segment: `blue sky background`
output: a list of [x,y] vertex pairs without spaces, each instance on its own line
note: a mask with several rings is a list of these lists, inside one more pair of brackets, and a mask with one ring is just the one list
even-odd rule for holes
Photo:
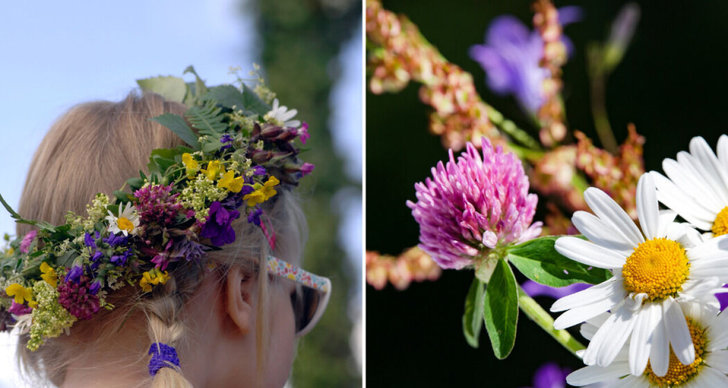
[[[228,67],[240,65],[246,73],[257,56],[256,35],[251,18],[242,14],[240,2],[236,0],[194,1],[190,0],[165,0],[147,1],[133,0],[122,2],[43,2],[4,2],[3,7],[3,22],[0,26],[0,50],[3,56],[0,66],[0,192],[12,207],[17,207],[31,158],[38,144],[54,120],[75,104],[96,99],[120,100],[134,88],[136,79],[159,75],[181,75],[186,66],[192,64],[209,85],[230,82]],[[360,30],[342,52],[343,74],[332,95],[334,140],[347,161],[346,172],[361,183],[362,158],[362,43]],[[340,236],[361,280],[362,236],[361,192],[343,192],[334,204],[343,216]],[[0,387],[21,386],[8,368],[14,367],[14,345],[5,333],[0,338]],[[0,233],[14,233],[14,223],[4,210],[0,208]],[[361,314],[360,292],[351,307],[353,320]]]

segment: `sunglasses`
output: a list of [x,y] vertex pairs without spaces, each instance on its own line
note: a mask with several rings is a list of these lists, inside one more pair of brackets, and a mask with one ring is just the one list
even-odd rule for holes
[[323,314],[325,310],[329,300],[331,289],[331,282],[328,278],[316,275],[304,270],[285,261],[272,256],[268,256],[267,261],[267,273],[291,280],[297,283],[295,293],[291,296],[296,326],[296,335],[301,336],[312,330]]

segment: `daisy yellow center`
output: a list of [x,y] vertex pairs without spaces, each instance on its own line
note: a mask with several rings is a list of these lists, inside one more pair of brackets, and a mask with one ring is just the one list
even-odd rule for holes
[[128,218],[124,217],[119,217],[117,221],[118,228],[121,230],[124,230],[128,232],[132,232],[134,228],[133,224]]
[[682,364],[677,358],[671,348],[670,354],[668,370],[665,376],[656,376],[652,370],[650,364],[648,363],[645,374],[649,381],[654,385],[661,388],[679,386],[689,380],[698,373],[703,364],[703,358],[707,344],[706,339],[705,330],[696,323],[690,319],[686,319],[695,350],[695,358],[694,362],[688,365]]
[[641,243],[627,259],[622,269],[625,289],[630,292],[647,294],[650,301],[659,300],[671,296],[675,296],[689,275],[689,262],[684,249],[678,242],[664,238],[655,238]]
[[719,212],[715,219],[712,227],[712,231],[714,236],[718,236],[728,234],[728,205]]

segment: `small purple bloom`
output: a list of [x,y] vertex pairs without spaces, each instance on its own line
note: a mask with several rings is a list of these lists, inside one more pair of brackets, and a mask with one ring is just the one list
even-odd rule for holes
[[14,301],[10,302],[12,303],[10,307],[7,311],[17,316],[20,316],[28,314],[32,312],[32,308],[23,304],[19,304]]
[[267,173],[266,169],[262,166],[257,165],[259,166],[253,166],[253,174],[259,176],[265,175]]
[[81,266],[75,265],[70,269],[65,278],[66,282],[71,282],[78,283],[78,282],[80,278],[83,274],[83,270]]
[[240,194],[244,195],[243,196],[251,193],[256,190],[251,186],[249,185],[244,185],[240,193]]
[[112,247],[116,247],[122,245],[126,245],[128,241],[128,237],[120,233],[118,235],[112,233],[112,234],[102,240],[104,242],[108,244]]
[[29,248],[35,238],[37,234],[37,230],[32,230],[26,234],[23,238],[20,244],[19,248],[21,252],[27,254],[29,250]]
[[533,379],[533,388],[566,388],[566,377],[571,371],[567,368],[561,368],[555,363],[551,362],[542,365],[535,373]]
[[91,233],[86,232],[84,238],[84,243],[87,247],[96,248],[96,245],[94,237],[90,234]]
[[303,176],[305,176],[311,173],[313,170],[315,166],[313,164],[306,162],[302,165],[302,166],[300,170]]
[[224,144],[220,149],[221,150],[225,150],[232,147],[232,143],[234,140],[232,136],[228,134],[225,134],[221,137],[220,142]]
[[90,261],[96,263],[99,259],[103,257],[103,253],[101,251],[97,251],[90,257]]
[[157,224],[161,226],[171,225],[175,220],[178,214],[184,210],[182,205],[176,201],[179,193],[171,194],[173,184],[167,185],[152,184],[144,187],[136,191],[134,195],[138,200],[136,207],[140,217],[141,224]]
[[235,209],[227,210],[220,202],[216,201],[210,205],[209,214],[209,218],[203,227],[200,236],[204,238],[209,238],[214,246],[220,246],[231,243],[235,241],[235,232],[231,225],[232,222],[239,217],[240,213]]
[[260,218],[262,214],[262,209],[260,206],[256,206],[250,213],[247,218],[249,223],[252,223],[258,226],[260,226],[261,222]]
[[305,145],[307,140],[311,137],[308,131],[309,125],[305,122],[303,122],[301,127],[298,130],[298,134],[300,139],[303,145],[304,144]]
[[128,250],[121,254],[119,254],[111,256],[110,261],[113,264],[117,266],[125,266],[128,259],[132,254],[132,251],[130,247]]
[[[720,309],[721,311],[728,307],[728,290],[725,291],[727,292],[716,293],[715,295],[719,301],[720,305]],[[723,288],[728,289],[728,285],[724,286],[723,287]]]
[[543,296],[547,296],[556,299],[578,292],[590,287],[592,285],[581,283],[576,283],[568,286],[556,288],[540,284],[530,280],[528,280],[521,285],[523,289],[530,297]]
[[467,143],[466,149],[456,161],[452,150],[448,151],[450,159],[445,166],[441,161],[431,171],[433,176],[415,185],[417,204],[407,200],[407,205],[412,211],[413,216],[420,226],[420,247],[430,255],[440,267],[447,269],[460,269],[474,263],[473,259],[481,255],[483,247],[491,249],[509,244],[522,242],[537,237],[541,231],[541,222],[532,223],[538,198],[535,194],[528,194],[529,184],[521,163],[514,154],[503,152],[502,147],[493,148],[488,139],[482,138],[482,156],[472,143]]
[[190,261],[200,260],[203,256],[207,248],[202,244],[190,240],[186,238],[184,238],[175,242],[173,246],[171,251],[170,256],[176,260],[180,259],[184,259]]
[[99,291],[101,286],[99,282],[98,281],[94,281],[89,288],[89,290],[90,294],[94,295],[98,294],[98,290]]
[[[544,79],[549,76],[549,71],[539,66],[539,62],[542,56],[544,43],[541,37],[537,31],[531,31],[521,22],[516,18],[510,15],[505,15],[494,19],[490,25],[486,34],[485,45],[475,45],[470,48],[470,56],[481,65],[486,72],[488,86],[494,92],[502,95],[513,94],[525,110],[534,114],[544,102],[542,87]],[[581,10],[577,6],[559,8],[559,20],[562,26],[577,21],[581,19]],[[568,40],[564,39],[565,46],[570,53],[571,44]]]

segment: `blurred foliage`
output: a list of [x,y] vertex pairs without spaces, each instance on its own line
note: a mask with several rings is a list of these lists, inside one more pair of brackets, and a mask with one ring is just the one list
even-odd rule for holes
[[339,223],[333,199],[336,192],[345,187],[356,185],[344,175],[342,160],[333,148],[329,123],[329,99],[331,88],[339,73],[335,59],[343,43],[349,40],[361,21],[361,2],[354,0],[252,0],[246,6],[256,7],[257,26],[261,40],[261,64],[272,89],[276,91],[281,104],[298,109],[298,118],[309,123],[311,137],[305,147],[311,150],[302,156],[316,166],[313,175],[302,184],[303,202],[308,221],[310,233],[305,253],[304,266],[307,270],[332,278],[333,290],[327,312],[314,330],[299,341],[298,355],[294,364],[292,381],[295,388],[318,387],[346,387],[361,386],[361,377],[356,367],[349,343],[353,323],[347,315],[349,299],[354,296],[359,285],[354,282],[353,270],[337,240]]

